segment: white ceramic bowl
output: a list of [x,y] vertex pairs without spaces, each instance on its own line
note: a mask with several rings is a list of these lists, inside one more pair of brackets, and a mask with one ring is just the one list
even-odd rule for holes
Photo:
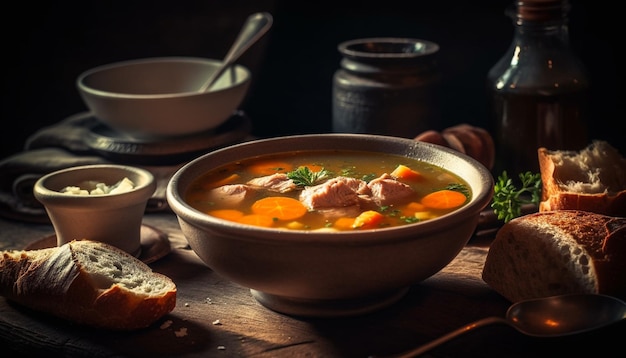
[[251,80],[251,72],[243,65],[235,65],[224,73],[209,91],[199,93],[199,89],[220,64],[220,60],[190,57],[156,57],[117,62],[97,67],[86,71],[79,75],[77,81],[77,88],[82,99],[94,116],[115,130],[132,137],[148,140],[188,135],[211,130],[225,122],[238,108],[246,96]]
[[[448,148],[409,139],[362,134],[324,134],[281,137],[242,143],[206,154],[186,164],[173,175],[166,190],[167,200],[178,217],[181,228],[191,247],[208,266],[222,276],[250,289],[254,297],[263,305],[278,312],[300,316],[336,316],[360,314],[384,307],[402,298],[410,286],[416,284],[438,272],[453,260],[470,239],[477,224],[480,212],[490,203],[493,193],[493,178],[488,169],[470,157]],[[459,175],[469,183],[473,195],[467,204],[454,212],[438,218],[404,226],[358,231],[342,231],[334,232],[283,230],[250,226],[218,219],[198,211],[185,202],[184,195],[194,180],[211,169],[238,160],[266,154],[317,149],[355,150],[389,153],[420,159],[442,167]]]
[[[147,202],[156,190],[156,182],[154,176],[147,170],[131,166],[108,164],[97,164],[67,168],[44,175],[34,184],[33,191],[35,198],[43,204],[54,227],[58,246],[73,240],[87,239],[104,242],[118,247],[138,257],[141,249],[141,225]],[[115,194],[87,195],[74,195],[60,192],[66,187],[73,186],[88,189],[93,188],[93,183],[103,183],[111,187],[125,178],[129,179],[134,185],[133,189]],[[94,182],[86,185],[87,181]]]

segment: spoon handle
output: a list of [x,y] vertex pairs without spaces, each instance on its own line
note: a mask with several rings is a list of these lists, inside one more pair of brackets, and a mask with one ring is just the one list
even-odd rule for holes
[[250,47],[262,36],[268,31],[272,24],[273,18],[270,13],[264,12],[263,12],[253,14],[248,17],[235,42],[230,48],[219,69],[211,75],[207,81],[203,84],[199,90],[200,92],[204,92],[210,88],[214,83],[224,72],[234,62]]
[[487,317],[468,324],[419,347],[394,356],[394,358],[410,358],[419,356],[442,344],[447,342],[463,334],[488,325],[495,324],[509,324],[506,319],[499,317]]

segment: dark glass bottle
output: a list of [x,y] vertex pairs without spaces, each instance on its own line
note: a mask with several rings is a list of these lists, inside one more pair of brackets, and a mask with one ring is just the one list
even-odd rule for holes
[[587,145],[587,117],[590,85],[585,67],[569,46],[568,12],[570,7],[568,0],[519,0],[507,11],[513,20],[515,29],[513,41],[506,53],[488,73],[487,82],[496,151],[496,161],[493,172],[498,175],[505,169],[512,178],[525,171],[539,172],[537,149],[542,146],[552,150],[578,150]]

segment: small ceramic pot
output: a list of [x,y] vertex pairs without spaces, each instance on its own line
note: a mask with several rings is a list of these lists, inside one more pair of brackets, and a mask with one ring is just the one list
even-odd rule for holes
[[[58,246],[73,240],[87,239],[104,242],[116,246],[137,257],[141,252],[141,224],[148,200],[156,190],[156,181],[152,173],[147,170],[130,166],[106,164],[99,164],[68,168],[50,173],[42,177],[34,184],[33,191],[35,198],[43,204],[54,227]],[[129,179],[133,184],[130,190],[117,193],[80,195],[61,192],[64,188],[71,186],[92,190],[96,183],[103,183],[108,186],[113,186],[125,178]]]
[[339,69],[335,73],[333,78],[332,109],[333,131],[340,133],[362,133],[387,135],[410,138],[437,125],[440,119],[440,87],[441,75],[438,64],[439,45],[426,40],[407,38],[366,38],[352,40],[340,43],[337,48],[342,56]]

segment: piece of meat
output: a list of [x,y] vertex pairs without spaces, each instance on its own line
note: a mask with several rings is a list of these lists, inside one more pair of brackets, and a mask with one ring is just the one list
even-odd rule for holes
[[358,205],[351,205],[353,206],[342,207],[338,207],[318,208],[316,211],[320,214],[326,219],[331,220],[344,217],[356,217],[364,210]]
[[241,184],[228,184],[210,190],[208,194],[208,200],[216,202],[224,203],[230,207],[235,207],[240,205],[246,201],[246,199],[250,198],[255,195],[256,191],[253,187],[247,185]]
[[325,182],[325,183],[310,187],[306,187],[300,194],[300,201],[310,210],[315,210],[321,208],[332,208],[358,206],[360,202],[359,195],[369,195],[370,193],[367,183],[361,180],[347,177],[336,177]]
[[414,194],[414,190],[408,185],[398,181],[389,174],[386,173],[371,181],[367,184],[371,191],[373,199],[378,205],[385,205],[402,203]]
[[361,212],[368,210],[373,210],[375,211],[379,209],[379,204],[375,201],[373,196],[371,194],[371,190],[369,195],[359,195],[359,205]]
[[289,192],[297,189],[297,187],[292,180],[288,178],[287,174],[283,173],[277,173],[272,175],[255,178],[247,182],[248,185],[258,188],[266,189],[271,191],[283,193]]

